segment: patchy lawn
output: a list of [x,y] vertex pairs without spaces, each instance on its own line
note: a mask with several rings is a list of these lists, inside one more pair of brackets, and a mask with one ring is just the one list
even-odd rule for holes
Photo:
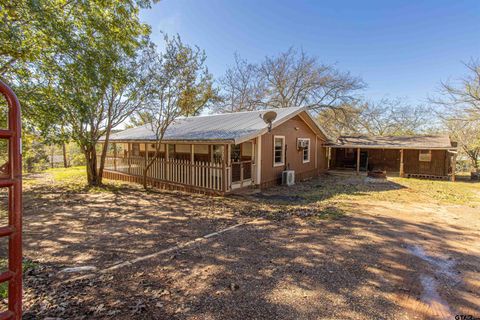
[[[480,218],[480,184],[461,182],[457,183],[395,178],[383,183],[359,177],[326,175],[290,188],[280,187],[228,197],[208,197],[178,192],[144,191],[136,185],[109,182],[105,189],[90,189],[85,187],[83,168],[49,170],[46,174],[26,177],[24,233],[25,255],[29,266],[25,272],[25,319],[41,319],[48,317],[67,319],[408,319],[452,318],[457,314],[480,316]],[[58,272],[66,268],[88,266],[87,272],[73,273]],[[100,271],[129,260],[133,262],[106,273]],[[208,238],[200,237],[232,226],[236,227]]]

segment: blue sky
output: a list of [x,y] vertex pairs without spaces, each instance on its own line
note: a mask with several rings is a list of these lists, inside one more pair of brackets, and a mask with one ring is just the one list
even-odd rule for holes
[[424,1],[359,1],[329,1],[213,0],[163,0],[151,9],[142,11],[141,19],[152,26],[152,39],[157,43],[161,42],[160,30],[170,34],[178,33],[186,43],[199,46],[206,51],[208,68],[218,78],[233,61],[234,51],[253,62],[259,61],[268,55],[273,55],[286,50],[291,46],[302,48],[307,53],[318,57],[321,62],[334,64],[343,71],[349,71],[354,75],[362,77],[368,86],[363,93],[367,99],[379,99],[383,97],[407,97],[411,103],[424,103],[428,95],[434,94],[440,80],[454,79],[466,73],[462,61],[480,57],[480,0],[464,1],[444,1],[440,0]]

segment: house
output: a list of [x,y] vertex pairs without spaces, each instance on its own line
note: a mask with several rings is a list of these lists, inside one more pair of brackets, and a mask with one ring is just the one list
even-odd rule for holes
[[350,169],[360,171],[382,170],[390,174],[398,174],[402,177],[420,177],[436,179],[455,179],[456,144],[452,142],[447,135],[419,135],[415,136],[341,136],[336,143],[330,143],[329,168],[334,169]]
[[[279,109],[190,117],[178,119],[167,129],[160,148],[160,152],[148,172],[148,183],[153,186],[216,194],[224,194],[253,185],[261,187],[267,187],[281,182],[283,170],[293,170],[297,181],[313,177],[327,170],[327,138],[319,124],[305,108],[292,107]],[[155,135],[150,124],[111,134],[109,150],[106,160],[104,178],[142,182],[145,165],[155,156]],[[276,117],[270,125],[263,118],[268,111],[273,111]]]

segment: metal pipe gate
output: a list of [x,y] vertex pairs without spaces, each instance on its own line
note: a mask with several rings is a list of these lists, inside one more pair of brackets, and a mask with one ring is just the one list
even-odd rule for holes
[[0,92],[7,101],[8,107],[8,129],[0,129],[0,139],[4,139],[8,141],[8,159],[3,173],[0,179],[0,188],[8,188],[8,226],[0,226],[0,237],[9,237],[8,252],[8,270],[0,274],[0,283],[8,281],[8,310],[0,313],[0,320],[7,319],[21,319],[22,315],[22,177],[21,154],[21,123],[20,104],[15,94],[7,85],[0,81]]

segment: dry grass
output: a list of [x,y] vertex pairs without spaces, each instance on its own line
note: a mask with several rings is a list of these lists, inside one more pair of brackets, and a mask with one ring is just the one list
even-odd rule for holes
[[310,183],[301,194],[309,201],[361,200],[382,201],[390,201],[403,203],[422,202],[430,202],[439,204],[454,205],[467,205],[471,207],[480,207],[480,183],[465,181],[459,181],[455,182],[447,181],[425,180],[409,178],[388,178],[388,181],[383,182],[379,182],[363,177],[358,177],[328,176],[319,180],[320,184]]

